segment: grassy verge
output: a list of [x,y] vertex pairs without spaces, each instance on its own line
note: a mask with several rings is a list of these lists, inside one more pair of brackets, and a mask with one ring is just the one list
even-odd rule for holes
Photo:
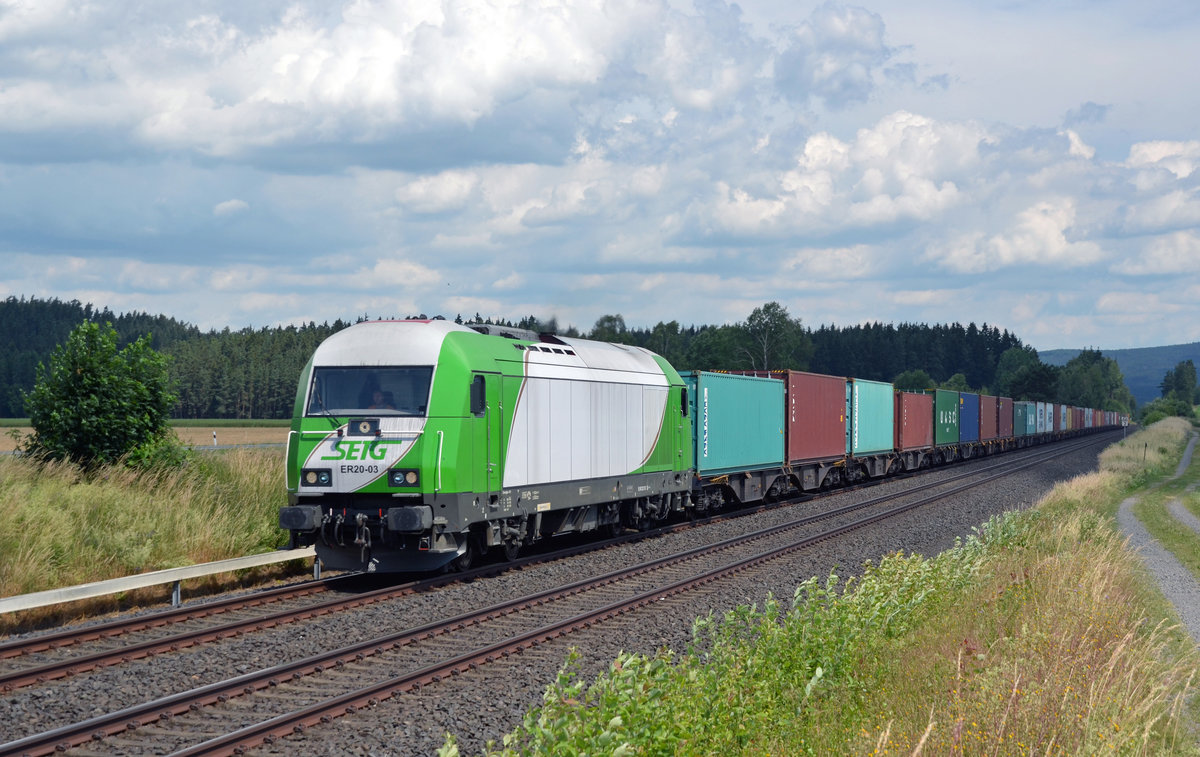
[[[623,655],[595,682],[584,682],[569,661],[539,708],[526,715],[523,725],[490,751],[495,754],[984,754],[1198,753],[1187,704],[1199,663],[1192,642],[1169,619],[1172,614],[1114,528],[1110,516],[1131,488],[1175,464],[1181,445],[1159,441],[1160,428],[1141,443],[1166,447],[1158,459],[1140,445],[1135,466],[1132,437],[1124,449],[1104,456],[1102,470],[1058,486],[1033,510],[995,518],[957,548],[932,558],[889,555],[840,587],[836,577],[803,583],[787,608],[779,601],[696,622],[694,647],[686,654]],[[457,752],[451,736],[441,753]]]
[[[285,503],[282,448],[236,449],[195,456],[184,469],[151,474],[116,465],[86,475],[71,464],[40,465],[19,456],[0,456],[0,596],[9,596],[154,570],[239,556],[274,549],[285,543],[285,534],[277,528],[277,508]],[[15,621],[0,618],[0,629]]]
[[[1194,455],[1191,463],[1181,476],[1140,494],[1138,502],[1133,506],[1133,513],[1146,528],[1148,532],[1179,560],[1196,578],[1200,581],[1200,535],[1178,520],[1169,512],[1168,505],[1173,500],[1178,500],[1187,505],[1197,499],[1195,494],[1189,494],[1186,489],[1200,480],[1200,455]],[[1162,444],[1182,444],[1192,426],[1181,419],[1165,419],[1159,433],[1172,435],[1162,439]]]

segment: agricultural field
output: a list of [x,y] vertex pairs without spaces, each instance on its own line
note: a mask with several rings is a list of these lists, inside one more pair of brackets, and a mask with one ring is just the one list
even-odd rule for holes
[[[211,447],[215,436],[217,445],[222,446],[285,444],[290,421],[262,420],[246,420],[240,421],[201,419],[172,421],[171,425],[182,443],[198,448]],[[2,419],[0,423],[0,453],[11,452],[17,448],[17,440],[13,432],[23,435],[31,432],[27,419]]]

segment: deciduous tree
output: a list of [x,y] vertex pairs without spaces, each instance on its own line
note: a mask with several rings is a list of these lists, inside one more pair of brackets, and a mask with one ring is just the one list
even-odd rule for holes
[[103,326],[86,320],[72,331],[65,342],[52,352],[48,366],[38,363],[34,389],[25,396],[25,408],[33,428],[23,447],[28,453],[53,459],[67,459],[87,466],[116,460],[142,446],[158,444],[169,433],[168,420],[176,399],[167,372],[167,358],[151,348],[149,334],[118,350],[118,335],[109,322]]

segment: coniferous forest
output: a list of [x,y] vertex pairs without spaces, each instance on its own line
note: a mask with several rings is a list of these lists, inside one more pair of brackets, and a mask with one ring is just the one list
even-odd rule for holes
[[[753,310],[743,322],[730,325],[681,325],[675,321],[629,327],[620,315],[602,315],[588,332],[527,316],[511,322],[456,315],[456,322],[475,321],[642,346],[660,354],[679,369],[794,369],[892,382],[902,389],[918,390],[935,386],[1128,411],[1134,406],[1114,363],[1091,349],[1061,368],[1046,365],[1015,334],[984,324],[871,324],[842,327],[822,325],[812,330],[774,301]],[[266,419],[288,418],[292,411],[299,375],[317,345],[331,334],[369,316],[329,323],[206,332],[170,317],[137,312],[120,314],[76,301],[10,297],[0,302],[0,417],[24,417],[22,394],[34,386],[36,366],[83,320],[112,323],[123,345],[149,333],[153,348],[168,355],[179,401],[174,417]]]

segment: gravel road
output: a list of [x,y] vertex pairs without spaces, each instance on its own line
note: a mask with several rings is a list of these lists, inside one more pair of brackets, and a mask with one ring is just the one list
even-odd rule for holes
[[[1118,514],[1118,525],[1129,538],[1130,546],[1139,552],[1148,570],[1155,578],[1165,596],[1171,601],[1185,626],[1194,640],[1200,643],[1200,585],[1190,571],[1154,539],[1131,511],[1138,498],[1132,497],[1122,502]],[[1197,436],[1193,435],[1175,472],[1173,479],[1181,476],[1189,465],[1197,442]],[[1172,513],[1183,522],[1195,529],[1197,525],[1191,525],[1197,519],[1184,509],[1177,499],[1171,502]]]

